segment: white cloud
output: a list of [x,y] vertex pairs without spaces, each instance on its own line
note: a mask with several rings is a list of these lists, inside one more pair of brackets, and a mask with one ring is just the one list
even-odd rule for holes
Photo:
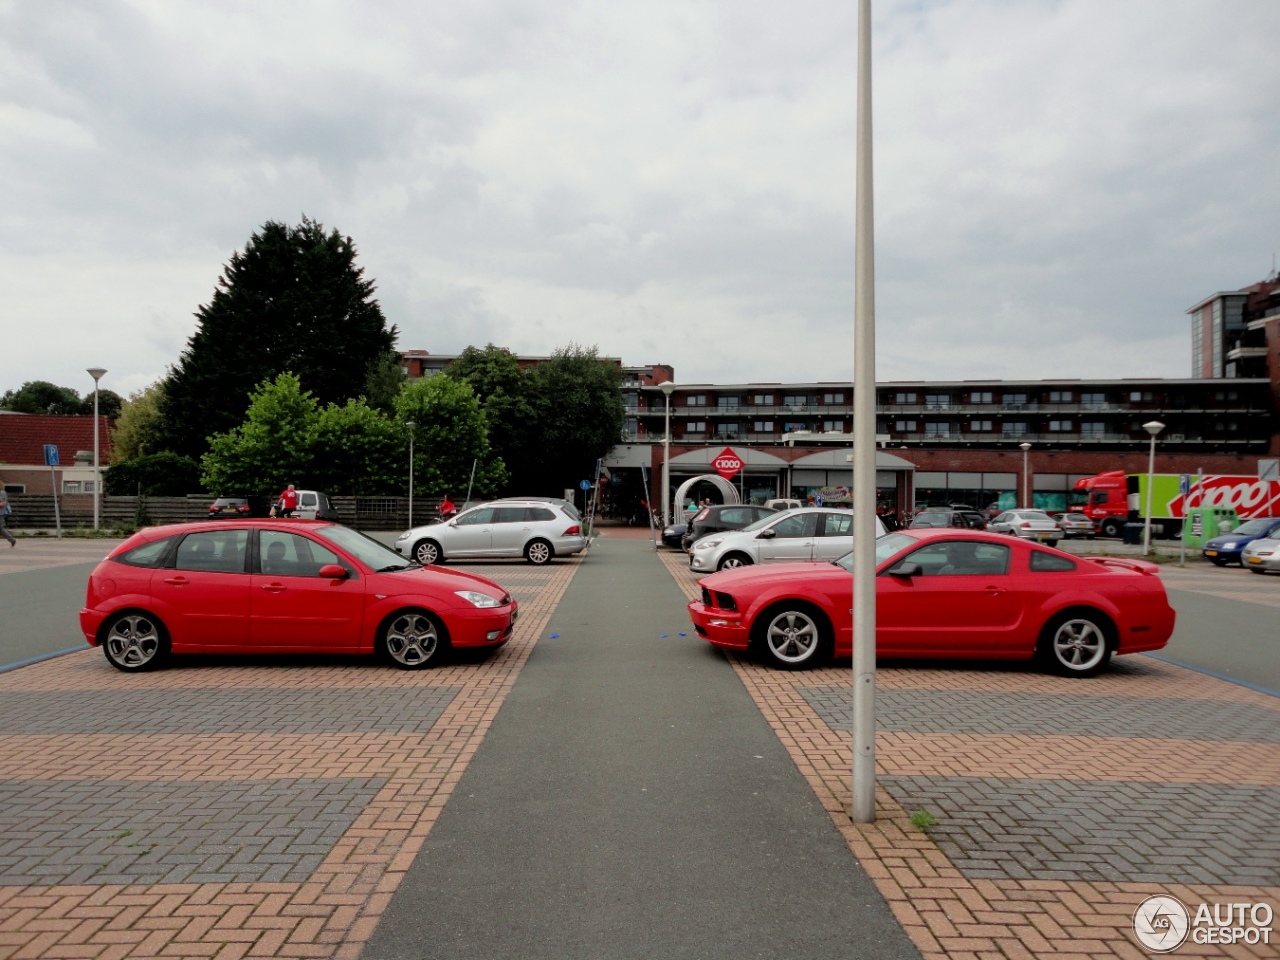
[[[671,362],[683,381],[848,379],[851,362],[855,5],[829,0],[614,4],[557,2],[225,4],[53,0],[0,6],[0,268],[7,336],[0,358],[0,390],[37,377],[76,386],[98,362],[121,393],[159,377],[183,345],[227,258],[268,218],[296,222],[304,213],[353,236],[403,346],[447,353],[490,341],[540,355],[575,340],[632,363]],[[886,0],[875,4],[878,370],[881,378],[1184,376],[1189,368],[1186,307],[1209,293],[1262,279],[1280,242],[1278,155],[1276,5],[1255,0],[964,0]]]

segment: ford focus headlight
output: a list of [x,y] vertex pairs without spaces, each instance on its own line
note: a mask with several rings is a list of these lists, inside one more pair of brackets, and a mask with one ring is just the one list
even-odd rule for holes
[[493,597],[480,592],[463,590],[464,591],[454,591],[456,595],[469,602],[479,608],[491,608],[501,606],[501,601]]

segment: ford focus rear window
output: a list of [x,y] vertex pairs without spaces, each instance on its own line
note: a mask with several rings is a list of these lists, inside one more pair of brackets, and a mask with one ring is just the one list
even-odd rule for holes
[[176,537],[167,537],[138,546],[115,558],[115,562],[145,568],[157,568],[163,565]]

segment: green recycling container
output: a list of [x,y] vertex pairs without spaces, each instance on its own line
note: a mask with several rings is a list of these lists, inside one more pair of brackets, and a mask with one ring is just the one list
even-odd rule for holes
[[1233,508],[1213,507],[1195,507],[1188,510],[1184,525],[1185,546],[1197,549],[1202,548],[1205,542],[1220,534],[1229,532],[1239,526],[1240,522],[1236,512]]

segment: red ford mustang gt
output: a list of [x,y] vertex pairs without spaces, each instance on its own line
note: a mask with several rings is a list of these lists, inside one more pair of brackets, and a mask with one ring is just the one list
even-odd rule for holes
[[[1089,676],[1103,670],[1112,655],[1164,648],[1176,620],[1155,565],[1141,560],[1086,558],[1001,535],[955,529],[912,529],[883,536],[876,541],[877,655],[883,658],[972,658],[1002,660],[1039,659],[1066,676]],[[715,646],[737,650],[755,650],[785,669],[811,666],[831,656],[852,655],[852,554],[832,563],[806,563],[738,568],[702,578],[702,598],[688,604],[696,632]]]
[[91,574],[80,622],[88,644],[101,646],[109,663],[125,672],[151,669],[171,653],[380,653],[403,669],[418,669],[437,661],[448,647],[497,647],[509,640],[519,607],[507,591],[491,580],[460,571],[422,567],[349,528],[325,522],[294,520],[250,520],[174,525],[144,529],[114,550]]

